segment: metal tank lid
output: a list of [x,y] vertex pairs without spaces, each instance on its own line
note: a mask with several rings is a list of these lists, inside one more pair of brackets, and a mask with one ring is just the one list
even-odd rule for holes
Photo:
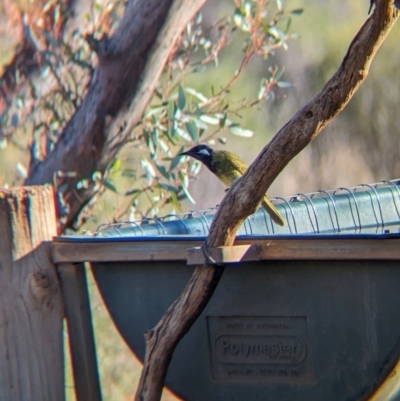
[[[400,179],[393,179],[371,184],[361,184],[352,188],[342,187],[332,190],[319,190],[308,194],[300,193],[287,197],[277,197],[271,199],[287,222],[283,227],[276,225],[270,218],[263,208],[247,218],[238,231],[237,238],[259,239],[264,238],[338,238],[391,238],[400,236]],[[100,225],[94,234],[87,235],[73,235],[56,237],[56,241],[102,241],[151,240],[160,241],[204,239],[208,235],[211,224],[218,207],[199,211],[192,211],[182,214],[170,214],[162,217],[152,218],[147,218],[137,221],[126,221],[117,223]]]

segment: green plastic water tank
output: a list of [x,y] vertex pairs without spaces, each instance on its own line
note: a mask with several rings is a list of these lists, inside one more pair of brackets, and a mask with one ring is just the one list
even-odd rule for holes
[[[269,260],[228,265],[211,301],[176,349],[167,375],[166,384],[186,401],[243,400],[310,401],[367,400],[394,367],[400,356],[400,268],[398,260],[342,260]],[[276,205],[289,224],[282,228],[274,225],[262,210],[245,222],[239,233],[249,239],[305,238],[318,240],[322,237],[334,241],[338,238],[373,238],[377,241],[399,241],[400,200],[398,181],[375,185],[297,196],[282,201]],[[183,289],[193,271],[184,260],[170,261],[121,262],[93,263],[93,271],[104,300],[119,331],[135,354],[143,360],[145,348],[143,333],[154,326]],[[184,242],[192,238],[204,239],[212,219],[212,213],[195,212],[188,216],[114,226],[100,233],[101,241],[139,241],[157,243],[168,241]],[[393,394],[392,401],[400,398]]]

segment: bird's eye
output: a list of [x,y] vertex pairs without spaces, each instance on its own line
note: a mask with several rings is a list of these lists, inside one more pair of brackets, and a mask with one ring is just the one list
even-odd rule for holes
[[210,154],[208,150],[206,149],[200,149],[197,153],[201,155],[208,156],[210,156]]

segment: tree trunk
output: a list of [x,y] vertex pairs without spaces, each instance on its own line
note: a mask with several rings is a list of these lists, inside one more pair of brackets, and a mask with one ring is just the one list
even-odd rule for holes
[[62,226],[71,226],[84,206],[97,194],[93,186],[87,189],[77,189],[76,184],[83,179],[90,179],[94,171],[104,171],[128,138],[132,130],[140,121],[147,105],[151,99],[158,80],[168,57],[183,29],[206,0],[145,0],[130,0],[126,6],[124,16],[112,37],[104,39],[95,45],[98,53],[99,63],[87,95],[78,110],[69,122],[54,149],[43,162],[33,168],[25,183],[29,185],[35,184],[52,183],[56,172],[65,172],[74,171],[76,176],[67,178],[57,183],[58,187],[63,186],[63,197],[68,209],[68,214]]

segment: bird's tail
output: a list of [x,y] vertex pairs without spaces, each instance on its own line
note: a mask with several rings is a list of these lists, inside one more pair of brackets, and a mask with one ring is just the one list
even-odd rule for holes
[[262,202],[262,206],[267,212],[273,221],[277,224],[281,226],[285,226],[285,221],[281,215],[275,207],[267,197],[268,196],[265,196]]

